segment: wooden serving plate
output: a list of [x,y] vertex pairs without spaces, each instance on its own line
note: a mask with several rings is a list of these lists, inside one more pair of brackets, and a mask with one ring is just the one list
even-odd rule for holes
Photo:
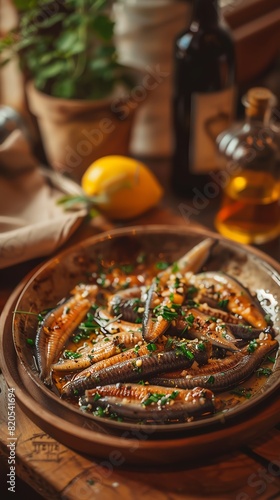
[[[15,388],[17,401],[23,410],[39,427],[62,443],[79,451],[98,458],[104,458],[117,450],[131,464],[164,464],[195,460],[204,457],[206,453],[217,454],[226,452],[250,441],[258,435],[274,426],[279,420],[279,358],[269,383],[254,400],[241,405],[238,411],[231,412],[222,419],[212,418],[194,425],[183,424],[164,426],[127,425],[120,423],[109,423],[99,418],[89,418],[79,411],[71,408],[69,404],[63,402],[40,382],[32,364],[30,350],[26,351],[26,340],[30,335],[32,324],[26,318],[25,329],[20,330],[22,338],[15,336],[15,348],[12,335],[14,310],[20,304],[30,306],[35,299],[33,292],[35,287],[38,298],[45,286],[48,293],[62,261],[63,275],[71,257],[71,262],[77,262],[76,256],[95,246],[116,238],[138,238],[141,244],[153,234],[153,246],[157,240],[163,250],[163,234],[168,235],[168,251],[173,252],[175,246],[178,253],[182,253],[182,246],[178,249],[179,238],[182,242],[191,235],[191,241],[202,239],[210,234],[208,231],[194,230],[189,231],[185,228],[156,226],[112,231],[86,241],[59,255],[35,271],[22,282],[14,292],[7,303],[0,321],[1,334],[0,341],[0,363],[8,385]],[[239,273],[244,266],[243,275],[248,280],[253,279],[257,291],[260,281],[265,280],[266,292],[271,294],[271,299],[279,293],[279,265],[271,259],[256,250],[239,246],[215,235],[222,247],[225,263],[232,252],[238,252],[238,263],[230,261],[231,269]],[[274,324],[279,328],[278,308],[275,306]],[[57,297],[61,297],[63,285],[69,287],[69,283],[60,283]],[[71,279],[75,280],[76,276],[71,269]],[[257,278],[253,273],[253,268],[259,272]],[[221,254],[216,255],[221,265]],[[215,258],[211,265],[215,266]]]

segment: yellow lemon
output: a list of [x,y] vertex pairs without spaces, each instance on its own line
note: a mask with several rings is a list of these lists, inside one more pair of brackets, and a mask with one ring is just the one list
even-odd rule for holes
[[85,172],[81,180],[82,187],[86,194],[90,196],[97,196],[102,198],[96,204],[100,210],[112,219],[127,219],[135,217],[143,213],[149,209],[157,205],[163,194],[163,189],[154,175],[146,165],[132,158],[118,155],[109,155],[101,158],[93,162]]

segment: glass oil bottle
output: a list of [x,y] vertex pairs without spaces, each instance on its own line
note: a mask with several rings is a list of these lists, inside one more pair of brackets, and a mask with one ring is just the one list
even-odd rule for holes
[[276,103],[276,98],[267,88],[257,87],[249,90],[247,94],[242,101],[245,107],[246,119],[241,125],[236,124],[230,129],[220,134],[217,140],[219,150],[227,159],[227,174],[228,181],[225,185],[220,208],[215,219],[215,227],[222,235],[244,244],[262,244],[277,237],[280,233],[280,149],[279,132],[272,122],[272,111]]

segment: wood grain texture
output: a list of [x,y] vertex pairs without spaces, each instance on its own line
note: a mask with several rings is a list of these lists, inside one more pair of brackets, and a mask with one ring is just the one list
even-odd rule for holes
[[[129,499],[182,500],[201,500],[206,498],[221,500],[235,500],[244,494],[244,499],[255,498],[252,494],[265,488],[264,494],[258,494],[257,499],[267,499],[279,491],[279,468],[265,468],[245,453],[238,452],[213,458],[205,458],[205,462],[186,466],[183,461],[180,466],[136,468],[123,463],[117,451],[109,457],[98,461],[75,452],[59,443],[30,421],[17,405],[16,410],[17,463],[16,468],[18,476],[21,477],[46,499],[87,500],[94,498],[98,500],[113,500],[117,498]],[[268,454],[273,461],[279,452],[279,431],[273,430],[256,440],[252,448],[263,455]],[[0,432],[1,436],[0,449],[4,455],[8,455],[7,443],[8,431],[6,419],[7,402],[7,387],[1,375],[0,380],[1,391],[0,396]]]

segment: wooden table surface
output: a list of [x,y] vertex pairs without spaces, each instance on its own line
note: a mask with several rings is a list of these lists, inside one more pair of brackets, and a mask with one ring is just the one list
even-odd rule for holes
[[[119,466],[85,456],[66,447],[37,427],[16,404],[16,484],[14,498],[23,498],[22,492],[17,485],[21,479],[33,488],[28,498],[38,498],[72,500],[85,500],[89,499],[112,500],[120,498],[129,499],[178,500],[197,500],[208,498],[215,500],[273,500],[280,499],[280,400],[279,405],[279,424],[239,449],[235,449],[226,455],[207,457],[199,463],[182,463],[178,466],[161,466],[161,468],[133,466],[126,462]],[[3,454],[2,463],[7,466],[2,469],[1,491],[5,491],[4,498],[9,498],[7,479],[8,459],[12,455],[8,447],[9,439],[7,421],[7,387],[4,378],[0,375],[0,455]],[[1,311],[9,296],[24,276],[37,265],[47,259],[37,259],[36,261],[28,262],[0,271],[0,303]],[[168,208],[164,199],[162,208],[153,211],[133,223],[182,223],[181,201],[171,197],[167,191]],[[217,206],[213,203],[190,221],[184,221],[189,224],[202,224],[212,229],[213,214]],[[96,232],[96,228],[84,223],[67,244],[72,244]],[[279,261],[279,239],[263,248],[268,253]],[[155,167],[156,174],[160,165]]]

